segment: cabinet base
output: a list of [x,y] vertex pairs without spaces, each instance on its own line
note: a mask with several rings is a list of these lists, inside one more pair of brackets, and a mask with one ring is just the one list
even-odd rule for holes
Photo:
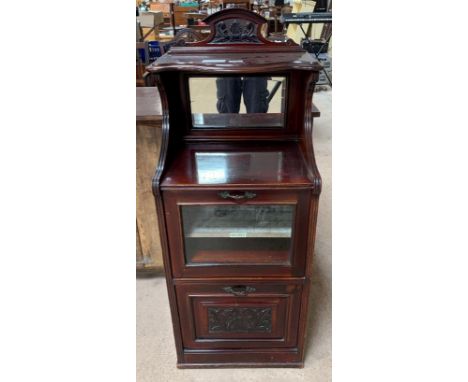
[[185,350],[181,358],[178,359],[177,368],[272,368],[303,368],[304,364],[302,354],[296,348],[288,350],[279,349],[263,350],[243,350],[239,349],[235,350],[213,350],[203,351]]
[[180,369],[203,368],[304,368],[304,362],[293,362],[291,363],[178,363],[176,367]]

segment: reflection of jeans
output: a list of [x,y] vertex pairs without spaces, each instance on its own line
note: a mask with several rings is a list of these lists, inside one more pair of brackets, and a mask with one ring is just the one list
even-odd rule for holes
[[241,95],[243,94],[245,105],[248,113],[266,113],[268,110],[268,103],[267,98],[269,94],[267,87],[267,77],[223,77],[216,80],[217,90],[217,108],[219,113],[239,113],[240,107]]

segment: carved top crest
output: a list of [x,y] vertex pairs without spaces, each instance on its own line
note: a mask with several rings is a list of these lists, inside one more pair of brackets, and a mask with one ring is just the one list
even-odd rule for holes
[[180,40],[165,54],[149,66],[147,70],[154,73],[171,70],[198,72],[212,72],[257,73],[293,70],[293,69],[319,71],[322,67],[318,60],[291,40],[283,41],[275,41],[265,38],[261,32],[262,27],[268,20],[253,12],[240,8],[232,8],[219,11],[205,18],[204,22],[210,26],[210,33],[204,40],[196,41]]
[[291,43],[279,43],[271,41],[262,36],[261,31],[262,27],[268,20],[256,13],[240,8],[223,9],[207,17],[203,21],[210,26],[211,31],[209,36],[205,39],[201,41],[189,44],[191,46],[209,46],[232,45],[287,45],[291,46]]
[[244,43],[262,44],[257,35],[257,25],[250,21],[243,19],[228,19],[226,20],[218,21],[215,25],[215,34],[213,38],[209,43],[214,44],[231,43],[229,44]]

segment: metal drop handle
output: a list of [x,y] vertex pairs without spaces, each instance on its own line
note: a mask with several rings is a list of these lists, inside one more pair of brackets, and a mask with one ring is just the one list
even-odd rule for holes
[[236,296],[244,296],[248,294],[249,293],[254,292],[257,290],[253,287],[249,286],[236,285],[238,286],[234,286],[224,287],[223,289],[225,292],[233,294]]
[[229,198],[235,200],[252,199],[256,197],[257,196],[255,193],[247,191],[241,194],[231,194],[231,193],[227,191],[223,191],[218,193],[219,196],[224,199],[228,199]]

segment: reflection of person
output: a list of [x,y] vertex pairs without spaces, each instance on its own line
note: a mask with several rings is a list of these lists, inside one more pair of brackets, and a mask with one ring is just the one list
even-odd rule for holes
[[248,113],[266,113],[268,110],[268,100],[267,100],[269,93],[267,87],[267,77],[224,77],[216,79],[217,91],[217,109],[219,113],[239,113],[240,109],[241,96],[243,95],[245,105]]

